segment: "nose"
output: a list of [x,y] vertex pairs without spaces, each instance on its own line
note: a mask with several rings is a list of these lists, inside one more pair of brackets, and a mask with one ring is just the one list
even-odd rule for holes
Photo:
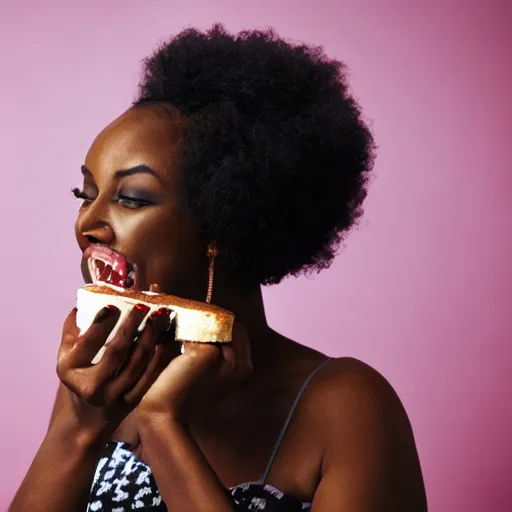
[[76,234],[80,248],[83,250],[93,243],[97,243],[110,246],[114,244],[115,235],[109,219],[107,207],[101,205],[97,199],[96,201],[81,210],[78,216],[76,224]]

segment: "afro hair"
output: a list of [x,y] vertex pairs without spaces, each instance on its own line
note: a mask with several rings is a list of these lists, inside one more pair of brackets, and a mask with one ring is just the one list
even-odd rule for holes
[[181,199],[206,238],[216,240],[225,263],[236,278],[246,286],[279,283],[285,276],[320,271],[330,265],[343,238],[360,217],[375,156],[374,140],[356,101],[350,93],[345,66],[342,62],[327,58],[321,47],[290,43],[277,36],[273,29],[243,31],[235,35],[229,34],[220,23],[207,30],[186,29],[163,44],[143,62],[142,76],[134,106],[156,103],[169,104],[190,122],[183,139],[183,154],[180,164],[183,186]]

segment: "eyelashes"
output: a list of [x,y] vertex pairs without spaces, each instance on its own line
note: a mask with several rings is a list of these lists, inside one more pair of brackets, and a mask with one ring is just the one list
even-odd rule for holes
[[80,210],[88,206],[92,203],[92,199],[87,196],[84,191],[80,190],[80,189],[75,187],[71,189],[71,191],[75,198],[83,200],[80,206]]
[[76,188],[72,188],[71,191],[75,198],[76,198],[84,200],[91,200],[83,191],[78,188],[74,187]]

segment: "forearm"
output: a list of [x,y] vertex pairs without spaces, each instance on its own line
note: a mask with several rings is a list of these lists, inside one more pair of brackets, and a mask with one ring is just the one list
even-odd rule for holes
[[151,468],[159,488],[160,493],[169,511],[198,512],[227,512],[235,509],[227,491],[224,487],[185,427],[163,416],[142,421],[139,425],[140,434],[146,462]]
[[100,447],[86,437],[68,421],[56,419],[44,439],[10,507],[8,512],[70,512],[85,511],[96,465],[100,455]]

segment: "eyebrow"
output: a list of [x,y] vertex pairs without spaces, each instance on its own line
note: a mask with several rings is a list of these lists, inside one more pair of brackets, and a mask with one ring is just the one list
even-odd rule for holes
[[[151,174],[155,177],[160,181],[161,180],[157,173],[153,169],[143,164],[141,164],[136,166],[126,169],[116,171],[115,175],[117,179],[141,173]],[[81,171],[84,176],[92,176],[91,171],[84,165],[81,166]]]

